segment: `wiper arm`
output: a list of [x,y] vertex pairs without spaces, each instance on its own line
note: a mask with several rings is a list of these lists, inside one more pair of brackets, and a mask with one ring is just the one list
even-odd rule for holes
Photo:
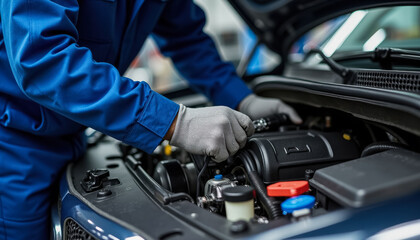
[[380,63],[382,68],[387,69],[392,69],[392,63],[407,64],[412,65],[419,66],[420,62],[420,51],[402,49],[392,48],[376,48],[372,56],[372,61],[375,61]]
[[322,51],[322,50],[315,48],[316,49],[311,49],[308,54],[315,53],[320,55],[321,57],[331,69],[332,71],[338,75],[343,78],[344,83],[349,83],[351,80],[353,75],[353,71],[339,64],[330,57],[326,56]]
[[334,60],[337,62],[349,60],[369,59],[373,62],[378,62],[382,69],[388,70],[392,70],[392,64],[404,64],[414,66],[420,66],[420,51],[402,49],[392,48],[377,48],[373,51],[365,52],[350,52],[342,53],[342,55],[334,57]]
[[[348,55],[340,57],[339,56],[339,60],[344,60],[364,58],[369,58],[373,61],[379,63],[383,69],[388,70],[392,70],[392,63],[405,64],[416,66],[420,66],[420,51],[402,49],[392,48],[377,48],[371,52],[360,53]],[[323,60],[331,69],[335,73],[340,76],[345,84],[353,82],[354,71],[339,64],[332,58],[327,56],[319,49],[315,48],[310,50],[308,54],[312,54],[314,53],[320,55]]]

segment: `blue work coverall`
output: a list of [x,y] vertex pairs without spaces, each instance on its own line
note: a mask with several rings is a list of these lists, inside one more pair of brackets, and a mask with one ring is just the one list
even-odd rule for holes
[[83,130],[88,126],[151,153],[161,141],[177,113],[179,106],[155,92],[144,82],[136,82],[121,76],[138,53],[148,35],[152,34],[163,54],[172,58],[176,67],[192,87],[202,92],[217,105],[222,104],[234,108],[251,92],[236,75],[233,66],[221,61],[212,41],[202,30],[205,23],[204,12],[188,0],[0,0],[1,29],[0,34],[0,239],[48,239],[49,230],[48,221],[52,185],[65,165],[83,154],[85,147]]

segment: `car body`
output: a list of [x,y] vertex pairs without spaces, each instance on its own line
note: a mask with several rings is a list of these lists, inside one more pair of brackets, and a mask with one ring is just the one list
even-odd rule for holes
[[[246,147],[235,156],[220,164],[210,162],[204,167],[208,159],[202,156],[191,155],[164,142],[151,155],[95,131],[90,134],[88,151],[82,160],[68,166],[60,181],[57,202],[52,211],[53,236],[57,239],[178,239],[420,239],[420,208],[417,203],[420,196],[420,89],[419,52],[420,28],[412,30],[414,36],[389,38],[383,36],[374,44],[363,45],[382,28],[380,24],[396,23],[390,20],[380,21],[388,16],[404,16],[405,11],[412,11],[412,19],[420,18],[420,1],[357,1],[339,0],[335,1],[273,0],[228,0],[257,36],[256,47],[261,44],[277,54],[282,61],[269,71],[243,76],[257,95],[279,98],[293,106],[305,120],[302,125],[296,126],[285,121],[270,131],[261,132],[250,138]],[[306,212],[283,213],[275,217],[265,207],[257,190],[255,217],[252,221],[228,221],[225,216],[224,199],[216,194],[225,191],[225,185],[216,185],[214,175],[222,173],[229,186],[248,185],[259,188],[280,182],[306,180],[311,188],[303,194],[315,197],[316,204]],[[187,100],[190,107],[208,104],[199,96],[186,88],[165,94],[179,103]],[[326,22],[331,28],[310,44],[313,50],[302,47],[303,57],[297,58],[293,48],[298,43],[305,45],[313,39],[310,30]],[[238,73],[245,73],[247,64],[253,56],[254,50],[238,64]],[[278,207],[288,199],[283,196],[267,198]],[[262,183],[254,185],[251,174],[253,170]],[[342,41],[331,50],[331,46],[340,36]],[[368,31],[364,40],[360,37]]]

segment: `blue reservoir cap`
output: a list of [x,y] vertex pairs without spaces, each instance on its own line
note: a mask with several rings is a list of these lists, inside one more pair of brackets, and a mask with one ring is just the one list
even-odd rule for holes
[[216,180],[222,180],[223,179],[223,175],[221,174],[217,174],[219,175],[215,175],[214,178]]
[[311,208],[314,206],[315,202],[315,197],[308,195],[301,195],[299,196],[290,198],[284,201],[281,205],[283,212],[288,213],[292,213],[293,211],[307,208]]

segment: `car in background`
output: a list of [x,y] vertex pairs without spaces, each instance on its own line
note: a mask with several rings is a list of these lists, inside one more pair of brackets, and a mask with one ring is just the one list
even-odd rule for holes
[[[420,239],[420,233],[420,120],[420,1],[374,0],[359,1],[339,0],[334,1],[278,0],[228,0],[255,35],[255,43],[247,56],[243,56],[237,66],[238,72],[259,96],[278,98],[293,106],[304,120],[302,125],[293,125],[282,114],[254,121],[257,133],[250,138],[246,147],[225,162],[216,163],[203,156],[189,154],[164,142],[151,155],[90,129],[88,133],[89,148],[84,158],[68,166],[60,181],[57,201],[52,210],[52,235],[54,239],[103,239],[107,240],[174,239]],[[182,84],[183,88],[170,89],[163,93],[175,101],[192,107],[210,105],[203,97]],[[249,221],[235,220],[225,214],[232,209],[230,203],[252,201],[251,212],[253,216]],[[256,71],[248,71],[256,58],[269,64]]]

